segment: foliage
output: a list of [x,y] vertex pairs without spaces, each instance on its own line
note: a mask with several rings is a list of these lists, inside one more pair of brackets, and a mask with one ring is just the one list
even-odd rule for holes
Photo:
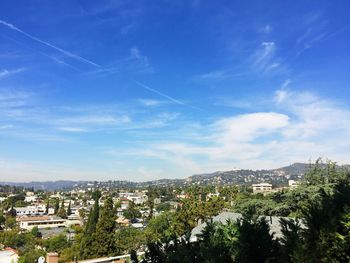
[[57,252],[61,251],[70,245],[69,244],[69,243],[66,236],[63,234],[59,234],[47,240],[45,246],[46,247],[48,252]]
[[143,232],[142,231],[132,227],[126,227],[128,228],[123,228],[117,231],[115,236],[116,244],[119,253],[121,254],[125,254],[129,252],[131,250],[135,250],[133,251],[140,249],[145,242],[145,237]]
[[93,249],[97,257],[108,256],[112,256],[116,254],[116,250],[115,234],[116,226],[115,215],[112,198],[109,197],[105,202],[103,209],[102,209],[100,217],[96,226],[96,231],[93,235],[94,240],[93,243]]
[[129,204],[128,208],[124,211],[124,214],[123,212],[125,218],[132,220],[133,219],[139,218],[141,217],[141,213],[139,209],[136,206],[134,202],[130,201]]

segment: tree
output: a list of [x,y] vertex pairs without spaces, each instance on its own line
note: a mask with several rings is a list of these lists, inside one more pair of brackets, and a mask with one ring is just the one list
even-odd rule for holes
[[140,249],[145,242],[144,233],[140,230],[137,229],[133,227],[125,227],[127,228],[122,228],[116,231],[115,240],[117,247],[118,253],[122,254],[126,254],[127,253],[131,250],[136,250]]
[[234,262],[234,255],[236,254],[237,240],[238,239],[237,228],[235,222],[231,221],[226,222],[226,224],[218,223],[214,223],[210,220],[200,235],[198,236],[199,240],[199,256],[202,262],[213,262],[211,263],[220,262],[228,262],[226,263]]
[[16,217],[10,216],[9,215],[5,217],[5,229],[14,229],[18,226],[17,225]]
[[39,230],[37,226],[36,226],[32,228],[31,233],[34,237],[39,238],[43,237],[42,236],[42,234]]
[[144,233],[148,242],[153,242],[160,241],[163,243],[167,243],[171,241],[175,234],[173,230],[174,217],[174,213],[166,212],[164,212],[150,220],[145,230],[144,229]]
[[137,263],[139,262],[137,254],[135,250],[131,250],[130,253],[130,257],[131,263]]
[[67,210],[67,214],[68,216],[72,214],[71,205],[71,201],[70,199],[69,204]]
[[1,207],[0,208],[0,230],[2,230],[2,226],[5,224],[6,220],[5,216],[3,215],[3,211]]
[[55,201],[54,212],[55,215],[56,213],[56,216],[59,210],[59,201],[58,197]]
[[252,212],[244,214],[242,219],[239,220],[237,225],[238,237],[237,244],[238,242],[238,250],[236,258],[237,261],[242,263],[259,262],[263,263],[274,258],[276,251],[276,245],[273,239],[273,234],[268,233],[270,229],[268,223],[264,217],[259,217]]
[[133,219],[142,217],[141,216],[141,212],[137,208],[134,202],[130,201],[129,204],[128,208],[125,210],[123,214],[125,218],[132,220]]
[[302,233],[302,229],[300,224],[298,220],[282,218],[281,217],[280,221],[282,236],[280,239],[281,243],[280,253],[282,261],[287,263],[296,262],[303,262],[304,260],[299,256],[302,256],[302,246],[303,242]]
[[59,252],[63,250],[64,248],[68,247],[69,243],[67,240],[67,238],[64,234],[61,234],[54,236],[47,240],[46,243],[46,247],[48,252]]
[[49,208],[50,204],[49,199],[48,197],[45,210],[45,211],[46,216],[49,212]]
[[64,200],[63,198],[61,205],[61,206],[58,211],[57,216],[58,216],[65,219],[66,217],[67,219],[67,213],[64,207]]
[[115,215],[112,198],[108,197],[106,200],[104,205],[98,222],[96,226],[96,231],[94,235],[94,244],[93,248],[95,251],[94,255],[98,257],[101,256],[112,256],[116,254],[117,250],[116,248],[115,235],[116,226]]

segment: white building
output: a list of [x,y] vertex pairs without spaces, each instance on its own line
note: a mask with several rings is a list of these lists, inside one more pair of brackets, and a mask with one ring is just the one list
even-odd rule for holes
[[24,207],[14,207],[14,208],[16,211],[16,215],[19,216],[28,215],[32,216],[37,215],[43,215],[45,212],[45,206],[28,206]]
[[295,188],[300,185],[300,182],[293,180],[288,180],[288,186],[291,188]]
[[0,203],[1,203],[6,200],[6,197],[0,197]]
[[38,216],[36,217],[21,217],[16,220],[20,223],[19,224],[20,228],[28,230],[30,230],[35,227],[42,228],[46,228],[65,227],[66,225],[66,220],[59,217],[51,216]]
[[252,186],[253,188],[253,192],[256,193],[270,192],[272,189],[272,184],[266,183],[261,183],[257,184],[253,184]]
[[29,203],[36,202],[38,198],[38,197],[34,195],[29,195],[31,196],[26,196],[24,201]]
[[0,263],[17,263],[19,258],[17,251],[11,248],[6,248],[1,250],[0,251]]
[[148,200],[148,196],[144,193],[140,192],[135,193],[125,192],[121,192],[123,193],[119,193],[119,198],[124,198],[128,199],[128,200],[133,202],[138,205],[140,205],[144,203]]

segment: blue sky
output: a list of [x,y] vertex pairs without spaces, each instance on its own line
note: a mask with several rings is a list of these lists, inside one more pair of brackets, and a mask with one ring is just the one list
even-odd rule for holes
[[342,163],[349,163],[350,129],[350,73],[350,3],[346,1],[214,1],[187,0],[141,1],[33,1],[26,2],[2,1],[0,11],[0,181],[58,180],[62,179],[79,180],[127,180],[140,181],[163,178],[182,178],[198,173],[239,168],[275,168],[295,162],[306,162],[321,157]]

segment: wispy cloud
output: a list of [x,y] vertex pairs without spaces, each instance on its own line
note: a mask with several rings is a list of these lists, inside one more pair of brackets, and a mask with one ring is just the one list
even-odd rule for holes
[[17,68],[19,69],[14,69],[8,70],[6,69],[0,70],[0,79],[8,77],[12,75],[14,75],[22,72],[26,70],[25,68]]
[[197,110],[201,110],[201,109],[195,106],[190,105],[172,97],[168,95],[150,87],[144,84],[137,81],[134,82],[141,87],[158,95],[165,98],[174,103],[177,104],[189,107]]
[[0,20],[0,24],[1,24],[13,30],[22,34],[31,39],[49,47],[71,58],[75,59],[79,61],[90,65],[96,67],[101,67],[100,65],[92,61],[75,54],[71,52],[58,47],[46,41],[40,39],[20,29],[12,24],[2,20]]
[[260,28],[260,32],[267,34],[271,32],[272,31],[272,27],[271,26],[267,24],[267,25],[264,26]]
[[110,64],[99,68],[95,70],[85,72],[85,74],[90,75],[108,76],[109,75],[119,74],[128,72],[129,74],[134,72],[143,73],[153,73],[154,70],[147,56],[143,55],[139,48],[135,47],[130,48],[128,56],[121,59],[117,60]]
[[[180,139],[160,141],[148,143],[142,148],[139,144],[137,149],[128,151],[127,154],[134,155],[148,159],[158,159],[165,163],[169,163],[186,171],[188,175],[192,173],[205,172],[222,169],[232,169],[232,167],[249,168],[272,168],[298,161],[305,161],[322,157],[326,157],[344,163],[349,159],[348,148],[350,144],[347,139],[350,135],[350,126],[345,120],[350,119],[350,110],[337,102],[322,98],[310,92],[299,92],[288,90],[285,84],[283,89],[278,89],[268,102],[273,111],[242,114],[222,118],[200,128],[202,134],[200,141],[196,134],[196,139],[185,141]],[[187,136],[182,133],[181,137]]]
[[273,42],[262,42],[259,48],[256,52],[253,57],[253,66],[259,70],[264,71],[266,70],[274,64],[273,60],[276,50],[276,44]]
[[143,105],[147,107],[155,107],[165,104],[166,102],[161,100],[147,99],[139,99],[138,102]]
[[220,80],[227,79],[231,78],[240,77],[247,75],[247,73],[241,72],[236,72],[228,70],[215,70],[217,71],[213,71],[199,75],[197,78],[204,80]]

